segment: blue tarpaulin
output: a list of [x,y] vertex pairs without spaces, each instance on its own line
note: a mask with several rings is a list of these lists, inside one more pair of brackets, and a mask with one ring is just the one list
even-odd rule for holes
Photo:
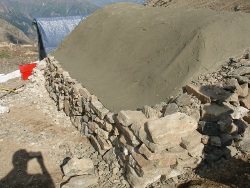
[[69,16],[65,17],[56,17],[42,18],[38,18],[34,19],[33,24],[36,27],[38,36],[38,44],[39,56],[40,60],[44,58],[51,52],[60,44],[64,37],[66,37],[79,23],[79,22],[85,18],[85,16]]

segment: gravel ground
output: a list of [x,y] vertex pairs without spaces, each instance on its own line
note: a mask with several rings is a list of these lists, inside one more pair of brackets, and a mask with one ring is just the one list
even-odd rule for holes
[[21,65],[30,63],[34,62],[38,60],[38,55],[37,46],[35,45],[19,45],[4,43],[0,43],[0,74],[6,74],[19,69],[19,65]]
[[[2,162],[0,166],[0,178],[3,179],[7,174],[15,169],[16,166],[13,167],[14,157],[15,154],[19,155],[21,150],[25,150],[32,155],[32,152],[40,152],[43,157],[43,161],[51,178],[45,177],[46,181],[39,185],[43,188],[43,185],[47,185],[59,187],[62,179],[62,173],[60,167],[64,158],[68,157],[68,155],[74,153],[76,148],[83,145],[87,147],[89,142],[78,134],[78,131],[72,126],[68,117],[66,117],[64,113],[58,112],[54,104],[50,99],[47,92],[43,86],[38,84],[33,84],[26,81],[25,86],[17,90],[18,94],[11,94],[1,99],[0,103],[2,106],[9,107],[10,111],[11,112],[0,115],[0,153]],[[28,175],[25,177],[21,176],[22,179],[18,179],[15,171],[11,178],[12,180],[16,178],[21,182],[25,179],[29,178],[42,171],[37,162],[31,160],[27,161],[28,167],[26,171]]]

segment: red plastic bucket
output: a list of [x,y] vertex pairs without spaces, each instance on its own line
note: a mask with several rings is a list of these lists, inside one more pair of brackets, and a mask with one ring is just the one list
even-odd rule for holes
[[31,63],[33,64],[20,65],[19,68],[22,75],[22,79],[25,80],[27,80],[30,75],[31,75],[34,68],[36,67],[37,63]]

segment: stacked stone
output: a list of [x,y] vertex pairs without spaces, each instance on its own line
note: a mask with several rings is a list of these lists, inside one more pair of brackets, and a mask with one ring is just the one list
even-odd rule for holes
[[[100,157],[105,163],[109,165],[108,169],[114,175],[109,177],[110,180],[118,186],[119,182],[122,183],[122,187],[127,187],[126,183],[124,183],[124,174],[117,161],[113,156],[114,154],[113,150],[114,144],[112,146],[113,141],[116,137],[117,133],[115,127],[111,124],[114,124],[114,119],[113,114],[108,111],[100,102],[97,97],[91,94],[79,83],[75,80],[71,78],[67,72],[63,70],[58,62],[52,57],[49,57],[44,60],[48,63],[45,70],[45,85],[51,97],[56,103],[58,107],[58,110],[63,110],[67,116],[69,116],[74,126],[79,130],[82,135],[86,135],[95,149],[99,154],[98,160]],[[99,163],[98,168],[103,168]]]
[[186,86],[186,90],[188,94],[196,96],[202,103],[201,108],[201,116],[199,122],[198,131],[203,134],[202,142],[205,144],[205,160],[210,163],[212,163],[222,158],[227,158],[236,155],[238,151],[249,152],[250,148],[249,130],[250,116],[249,112],[250,108],[250,99],[249,84],[250,66],[249,53],[247,53],[237,60],[230,59],[230,60],[227,64],[222,66],[221,70],[201,77],[198,81]]
[[[179,175],[183,173],[185,167],[190,167],[195,168],[200,160],[204,146],[201,142],[201,135],[196,131],[197,127],[197,121],[193,118],[183,113],[178,112],[164,117],[159,117],[159,112],[152,108],[146,106],[147,110],[142,110],[145,112],[152,112],[143,114],[141,111],[120,111],[117,116],[117,121],[116,126],[121,134],[119,137],[120,145],[123,149],[123,153],[119,155],[120,160],[125,168],[127,169],[127,179],[136,187],[144,187],[148,184],[153,182],[158,179],[163,175],[167,178],[171,178]],[[146,117],[145,114],[150,116]]]
[[[186,168],[195,168],[203,160],[212,163],[223,157],[225,158],[235,155],[240,147],[243,151],[248,152],[250,147],[250,137],[248,133],[248,124],[250,121],[250,116],[249,112],[250,106],[249,82],[250,68],[249,53],[247,53],[237,61],[231,60],[228,64],[223,66],[220,70],[210,74],[200,76],[198,80],[187,85],[184,89],[176,98],[170,98],[167,103],[163,102],[152,107],[144,106],[142,110],[136,111],[123,110],[116,114],[113,113],[104,107],[97,97],[89,93],[88,90],[75,80],[71,78],[67,72],[63,70],[58,62],[52,57],[46,58],[47,66],[45,71],[46,87],[51,97],[57,104],[59,110],[63,110],[70,117],[73,124],[82,134],[87,136],[96,150],[109,166],[112,172],[121,176],[125,175],[131,186],[138,187],[145,187],[149,184],[156,181],[162,176],[169,178],[177,176],[184,173]],[[119,160],[109,160],[114,155]],[[243,135],[245,137],[242,143]]]
[[67,72],[63,70],[58,62],[51,57],[46,59],[47,63],[47,66],[45,71],[46,87],[51,97],[56,103],[59,110],[64,110],[65,114],[70,117],[72,122],[76,128],[78,128],[82,135],[88,135],[92,143],[95,147],[98,152],[102,155],[113,146],[110,141],[110,132],[113,131],[113,127],[112,122],[115,122],[112,118],[112,114],[100,103],[96,96],[92,95],[79,83],[75,80],[71,78]]
[[153,108],[145,106],[142,111],[121,111],[116,115],[104,107],[97,97],[89,93],[88,90],[75,80],[71,78],[67,72],[63,70],[58,62],[51,56],[46,59],[47,65],[45,72],[46,87],[51,97],[56,103],[59,110],[63,110],[70,118],[75,127],[84,135],[88,136],[93,146],[104,158],[109,159],[108,155],[114,151],[119,161],[115,166],[113,162],[109,164],[114,174],[122,171],[125,173],[130,184],[136,187],[144,187],[160,178],[163,175],[169,178],[182,174],[185,167],[196,167],[202,154],[203,146],[201,143],[201,135],[196,131],[198,124],[196,120],[183,113],[175,113],[163,116],[162,111],[165,103],[157,105]]

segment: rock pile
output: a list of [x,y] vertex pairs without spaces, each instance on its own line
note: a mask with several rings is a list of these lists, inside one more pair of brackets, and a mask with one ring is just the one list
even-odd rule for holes
[[148,1],[144,3],[144,5],[154,7],[160,7],[179,8],[184,8],[203,9],[209,9],[217,11],[237,11],[249,13],[250,11],[250,5],[249,1],[245,0],[223,0],[217,1],[197,0],[148,0]]
[[57,104],[59,110],[63,110],[70,118],[75,127],[79,130],[81,134],[87,136],[98,153],[99,158],[103,159],[108,165],[111,173],[118,175],[112,180],[117,182],[120,187],[126,187],[124,176],[132,187],[144,187],[157,180],[161,177],[168,179],[184,173],[187,168],[195,169],[202,161],[212,163],[222,157],[227,158],[236,154],[240,148],[245,152],[249,152],[249,131],[248,124],[250,120],[249,107],[249,85],[250,65],[249,54],[248,52],[236,61],[232,59],[226,64],[222,66],[220,70],[206,75],[202,75],[195,81],[187,85],[179,95],[175,98],[170,98],[167,102],[163,102],[152,107],[144,105],[143,109],[137,111],[123,110],[115,114],[104,107],[97,97],[88,92],[88,90],[70,76],[53,57],[46,58],[47,66],[45,70],[46,87],[52,98]]
[[[204,148],[202,157],[205,162],[213,163],[222,158],[228,158],[235,155],[240,151],[247,153],[250,151],[249,132],[249,119],[250,114],[249,111],[250,107],[249,94],[249,80],[250,66],[249,51],[247,51],[242,57],[235,59],[231,59],[218,70],[214,72],[204,75],[200,75],[198,79],[185,86],[179,96],[168,103],[165,107],[165,114],[169,114],[177,112],[182,112],[192,117],[198,121],[198,132],[202,134],[201,140],[205,147]],[[196,100],[200,100],[192,104],[192,100]]]
[[94,165],[91,159],[89,158],[83,158],[79,159],[76,157],[74,157],[69,160],[66,165],[63,166],[63,170],[65,177],[68,177],[69,179],[66,184],[62,185],[62,188],[66,188],[77,187],[86,188],[90,186],[95,186],[93,185],[97,184],[98,180],[97,176],[94,175]]
[[186,86],[187,93],[195,96],[203,103],[200,105],[201,115],[199,122],[198,130],[203,136],[202,141],[205,146],[205,155],[204,157],[207,162],[211,163],[222,157],[226,158],[237,153],[236,147],[237,148],[244,152],[249,152],[249,128],[248,123],[250,123],[249,118],[250,101],[249,100],[249,70],[250,63],[248,50],[244,55],[236,60],[232,59],[226,64],[222,66],[220,70],[206,75],[201,75],[198,80]]
[[62,164],[61,165],[63,173],[63,179],[61,185],[63,187],[72,188],[79,187],[83,188],[86,187],[90,188],[109,187],[129,187],[128,183],[124,179],[123,173],[121,169],[119,169],[119,165],[115,155],[112,149],[106,154],[102,157],[93,147],[86,136],[83,136],[82,139],[83,143],[74,148],[70,147],[67,144],[60,146],[66,150],[66,154]]
[[204,145],[201,142],[201,135],[196,131],[197,127],[197,122],[194,118],[190,117],[183,113],[178,112],[161,118],[155,117],[151,117],[148,120],[142,112],[122,111],[117,114],[117,123],[116,125],[120,131],[119,142],[120,142],[118,146],[123,149],[124,152],[118,155],[123,167],[127,168],[127,177],[129,182],[136,187],[144,187],[160,178],[163,174],[167,178],[171,178],[183,173],[185,167],[196,167],[203,150]]
[[154,7],[161,6],[161,7],[168,6],[171,2],[171,0],[148,0],[145,4],[145,5]]

